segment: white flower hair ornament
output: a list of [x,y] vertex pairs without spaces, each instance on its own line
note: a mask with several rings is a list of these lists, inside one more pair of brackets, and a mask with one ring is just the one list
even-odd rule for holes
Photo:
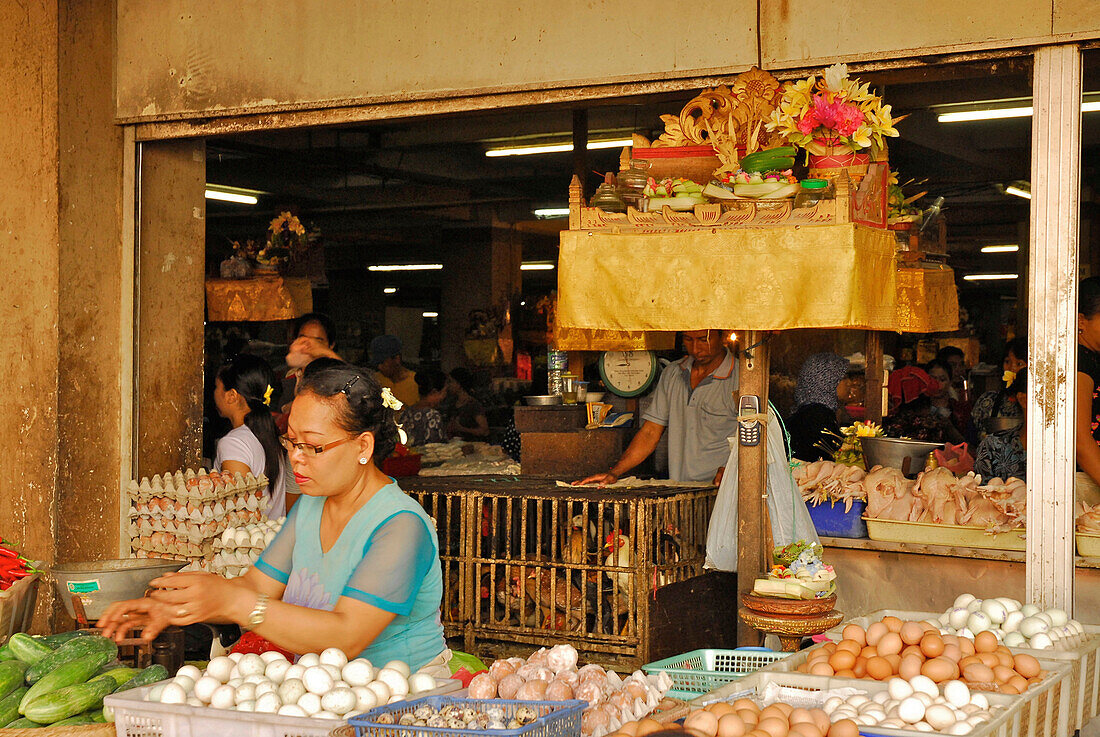
[[[381,392],[381,397],[383,406],[395,412],[400,411],[404,406],[402,402],[396,398],[389,387],[382,387]],[[407,445],[408,441],[408,437],[401,424],[395,421],[397,427],[399,440],[402,445]]]

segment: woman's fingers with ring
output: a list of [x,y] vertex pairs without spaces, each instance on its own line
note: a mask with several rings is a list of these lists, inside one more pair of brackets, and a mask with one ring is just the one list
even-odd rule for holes
[[188,612],[186,608],[181,607],[176,610],[176,617],[181,619],[188,616]]

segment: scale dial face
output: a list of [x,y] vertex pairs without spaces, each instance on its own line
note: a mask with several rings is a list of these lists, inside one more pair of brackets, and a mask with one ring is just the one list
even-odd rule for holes
[[602,380],[612,392],[623,397],[634,397],[646,392],[658,376],[658,364],[655,353],[651,351],[607,351],[602,354],[599,361],[599,368]]

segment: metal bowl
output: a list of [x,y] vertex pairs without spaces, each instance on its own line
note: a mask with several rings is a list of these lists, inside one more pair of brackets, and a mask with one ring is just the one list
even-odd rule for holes
[[61,599],[70,617],[76,619],[76,612],[71,599],[74,594],[80,597],[89,621],[98,620],[108,606],[114,602],[143,597],[150,581],[168,572],[175,572],[187,565],[187,561],[153,558],[138,559],[123,559],[57,564],[50,569],[50,574],[54,580]]
[[934,450],[943,448],[945,444],[883,437],[861,437],[860,441],[865,459],[865,465],[869,469],[876,465],[898,468],[906,477],[913,478],[925,469],[929,453]]
[[554,394],[556,395],[529,395],[524,397],[525,403],[530,406],[549,406],[562,404],[562,396]]
[[589,403],[593,403],[602,402],[606,392],[598,391],[593,392],[591,391],[587,393],[585,402]]

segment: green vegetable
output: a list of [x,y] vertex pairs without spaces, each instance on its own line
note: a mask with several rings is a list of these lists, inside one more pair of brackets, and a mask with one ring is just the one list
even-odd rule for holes
[[9,723],[19,718],[18,706],[22,697],[26,692],[28,688],[20,686],[0,701],[0,727],[6,726]]
[[82,656],[95,653],[105,653],[109,656],[104,663],[115,660],[118,652],[117,645],[108,638],[97,635],[96,636],[71,639],[64,643],[59,648],[37,662],[28,669],[26,675],[26,681],[28,685],[32,685],[57,668]]
[[23,685],[25,673],[28,667],[26,663],[18,660],[0,661],[0,699],[4,698],[13,691]]
[[115,686],[113,679],[107,676],[99,676],[86,683],[64,687],[41,696],[28,704],[24,713],[28,719],[43,724],[50,724],[102,705],[103,700]]
[[135,668],[124,666],[116,666],[105,671],[101,668],[95,675],[98,676],[102,675],[111,677],[115,681],[116,687],[120,687],[134,678],[142,672],[142,669]]
[[114,693],[118,693],[132,689],[153,684],[159,681],[169,678],[169,674],[165,666],[158,664],[154,664],[149,666],[133,677],[115,689]]
[[47,655],[53,652],[53,649],[43,642],[23,633],[15,633],[9,639],[7,644],[16,658],[31,665],[36,663]]
[[742,157],[739,163],[741,170],[748,172],[756,172],[781,171],[791,168],[794,164],[797,151],[794,146],[784,146],[755,152]]
[[105,714],[105,710],[107,707],[100,709],[92,709],[85,713],[89,715],[93,723],[105,723],[107,720]]
[[64,726],[88,725],[96,723],[93,718],[88,712],[85,712],[80,714],[61,720],[52,724],[53,727]]
[[98,633],[88,630],[74,630],[53,634],[42,638],[43,642],[51,647],[56,648],[73,639],[92,636],[99,636]]
[[[37,699],[51,697],[56,690],[75,685],[82,684],[95,674],[100,667],[112,657],[109,653],[101,652],[84,655],[56,668],[31,686],[20,702],[19,712],[28,717],[28,709]],[[105,679],[113,684],[110,689],[116,688],[115,680],[108,676],[100,676],[94,680]],[[72,712],[69,716],[79,712]]]
[[28,729],[44,727],[46,724],[35,722],[27,718],[20,718],[6,725],[6,728],[13,729]]
[[15,655],[11,651],[9,646],[6,642],[2,645],[0,645],[0,661],[15,659]]

